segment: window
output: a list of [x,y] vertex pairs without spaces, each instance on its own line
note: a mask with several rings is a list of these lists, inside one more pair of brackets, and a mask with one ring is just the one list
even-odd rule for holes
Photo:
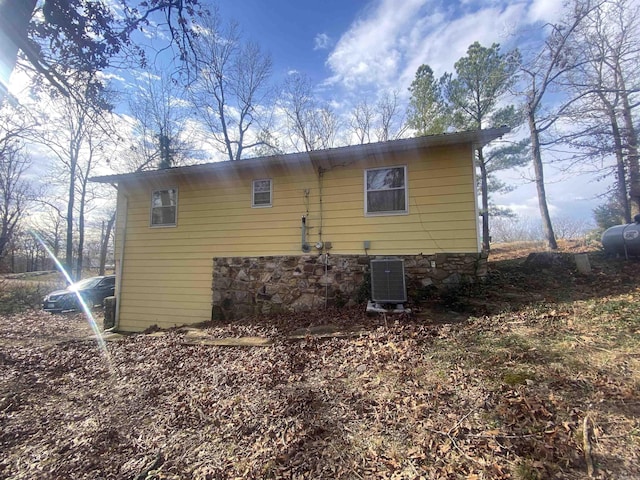
[[151,226],[176,226],[178,188],[170,188],[172,189],[160,190],[156,190],[152,192],[151,219]]
[[388,167],[365,170],[365,215],[402,214],[408,212],[407,197],[406,166]]
[[110,276],[103,278],[99,285],[99,287],[110,287],[115,286],[115,277],[113,276]]
[[272,204],[272,183],[271,179],[262,179],[258,180],[254,180],[252,185],[252,207],[270,207]]

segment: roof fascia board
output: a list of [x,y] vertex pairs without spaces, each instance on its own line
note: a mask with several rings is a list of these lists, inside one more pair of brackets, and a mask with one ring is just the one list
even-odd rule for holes
[[173,178],[176,176],[189,175],[228,170],[238,170],[262,167],[266,168],[278,165],[290,165],[296,163],[309,163],[315,167],[329,167],[350,157],[361,157],[399,152],[410,150],[431,148],[459,144],[472,144],[474,148],[480,148],[510,131],[509,127],[502,127],[492,129],[457,132],[358,145],[339,147],[330,149],[263,157],[234,161],[225,161],[159,170],[91,177],[91,181],[101,183],[118,183],[122,181],[141,179],[157,179],[165,177]]

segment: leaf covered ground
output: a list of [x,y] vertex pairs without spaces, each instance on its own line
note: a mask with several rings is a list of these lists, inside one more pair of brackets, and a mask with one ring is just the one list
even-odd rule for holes
[[[498,250],[491,262],[490,274],[485,286],[465,286],[414,306],[415,315],[367,317],[362,308],[274,316],[206,326],[200,333],[208,338],[257,336],[271,338],[273,344],[260,347],[232,347],[192,344],[192,330],[184,329],[129,336],[107,343],[107,354],[90,338],[91,330],[80,315],[48,315],[35,311],[0,318],[0,479],[75,479],[378,478],[401,479],[426,478],[500,479],[585,478],[592,469],[593,478],[640,478],[640,261],[607,259],[591,251],[592,274],[578,275],[569,254],[539,259]],[[324,325],[352,335],[334,338],[287,338],[301,328]]]

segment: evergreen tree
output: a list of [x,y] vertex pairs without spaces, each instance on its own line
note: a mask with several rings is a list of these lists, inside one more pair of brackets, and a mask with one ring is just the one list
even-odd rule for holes
[[[521,123],[521,116],[513,105],[498,107],[516,80],[516,73],[520,60],[519,52],[515,50],[504,54],[500,52],[500,45],[495,43],[489,49],[475,42],[467,49],[467,55],[455,62],[455,75],[445,74],[441,80],[443,97],[448,106],[454,126],[458,129],[467,130],[498,127],[504,125],[514,128]],[[522,165],[528,160],[525,154],[526,143],[520,142],[499,147],[485,154],[482,147],[476,151],[476,160],[480,173],[480,181],[483,248],[489,251],[489,185],[490,175],[496,171]]]
[[435,79],[433,71],[428,65],[424,64],[417,69],[416,75],[409,88],[411,95],[407,112],[407,127],[415,131],[417,136],[444,133],[449,125],[449,117],[442,96],[442,91],[440,83]]

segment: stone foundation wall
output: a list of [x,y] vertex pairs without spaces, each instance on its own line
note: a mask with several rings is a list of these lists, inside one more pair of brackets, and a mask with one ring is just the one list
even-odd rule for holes
[[[332,305],[352,304],[369,300],[369,261],[372,257],[361,255],[321,255],[213,258],[213,319],[233,319],[249,314],[279,311],[302,311]],[[465,282],[473,282],[487,275],[487,254],[441,254],[392,257],[404,259],[406,280],[409,298],[414,290],[429,286],[446,287]]]

